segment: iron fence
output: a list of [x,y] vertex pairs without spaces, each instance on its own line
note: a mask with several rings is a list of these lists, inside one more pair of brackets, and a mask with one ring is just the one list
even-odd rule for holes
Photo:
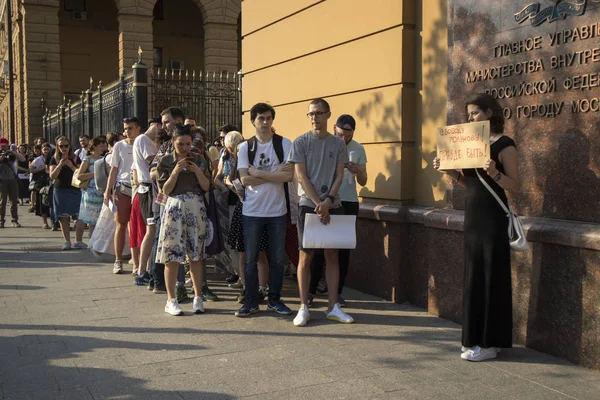
[[186,116],[195,118],[198,124],[204,127],[212,140],[218,136],[218,127],[227,124],[233,124],[241,130],[241,75],[237,73],[203,73],[162,70],[151,71],[147,78],[146,68],[140,59],[129,76],[124,74],[116,81],[104,86],[99,82],[95,91],[90,78],[90,88],[82,93],[80,99],[74,102],[64,100],[55,112],[50,112],[47,108],[43,119],[44,135],[47,140],[53,142],[60,135],[66,136],[75,144],[81,134],[86,134],[91,137],[103,135],[110,131],[120,132],[123,128],[123,118],[137,116],[144,126],[149,115],[158,116],[162,110],[171,106],[181,107]]
[[150,90],[151,106],[151,115],[158,116],[161,111],[171,106],[181,107],[187,117],[195,118],[198,124],[205,128],[211,140],[218,136],[218,128],[226,124],[233,124],[241,130],[241,77],[238,73],[224,72],[219,73],[193,72],[178,70],[158,69],[151,73],[151,86]]

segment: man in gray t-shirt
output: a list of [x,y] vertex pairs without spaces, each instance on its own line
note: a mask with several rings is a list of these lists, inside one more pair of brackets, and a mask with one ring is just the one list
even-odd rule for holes
[[[330,220],[330,214],[342,214],[343,210],[338,193],[343,177],[344,169],[347,159],[345,144],[343,140],[327,131],[327,122],[331,115],[329,104],[325,100],[318,98],[310,103],[307,115],[312,124],[312,130],[297,138],[293,143],[290,155],[289,162],[294,163],[296,176],[299,184],[299,194],[298,237],[300,244],[300,249],[298,271],[298,277],[301,305],[297,315],[293,322],[295,326],[305,326],[310,317],[307,305],[308,297],[311,259],[314,253],[314,249],[302,249],[302,241],[306,214],[317,214],[323,224],[328,224]],[[339,276],[338,249],[325,249],[327,285],[331,288],[338,287]],[[354,323],[353,319],[342,310],[337,303],[338,297],[334,290],[329,292],[329,305],[326,315],[327,319],[333,320],[344,323]]]

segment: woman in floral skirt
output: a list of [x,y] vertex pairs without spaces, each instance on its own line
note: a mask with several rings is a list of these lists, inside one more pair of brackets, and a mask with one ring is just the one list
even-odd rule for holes
[[188,126],[178,125],[173,135],[174,151],[166,154],[162,157],[157,167],[159,184],[163,193],[168,197],[161,223],[157,252],[156,262],[165,264],[165,281],[168,297],[165,311],[171,315],[182,315],[183,313],[176,299],[176,281],[179,264],[184,263],[187,255],[190,261],[190,269],[195,295],[193,302],[193,313],[204,313],[201,294],[203,281],[203,273],[202,258],[207,230],[207,214],[204,199],[204,193],[210,189],[210,181],[200,166],[202,161],[200,155],[191,152],[192,142],[192,135]]
[[89,236],[91,237],[103,204],[103,192],[98,191],[95,184],[94,175],[94,163],[103,156],[102,155],[107,148],[106,140],[102,137],[95,137],[91,142],[82,163],[81,167],[79,168],[77,178],[82,181],[89,181],[88,188],[82,190],[82,195],[80,205],[79,220],[89,225]]

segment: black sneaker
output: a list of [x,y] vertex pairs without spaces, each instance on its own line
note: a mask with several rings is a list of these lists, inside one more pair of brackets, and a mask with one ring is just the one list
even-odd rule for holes
[[308,308],[309,308],[313,307],[314,303],[314,298],[313,294],[309,294],[308,297],[307,304],[306,304]]
[[139,286],[147,286],[149,283],[151,278],[150,277],[149,273],[146,271],[143,275],[139,275],[135,277],[134,281],[134,285]]
[[187,301],[190,299],[187,293],[187,288],[186,290],[185,286],[177,286],[176,290],[176,294],[177,302],[180,303]]
[[234,283],[238,281],[239,277],[237,274],[231,274],[225,279],[227,283]]
[[154,286],[153,293],[156,294],[166,294],[167,292],[166,287],[164,283],[155,283]]
[[321,296],[325,296],[328,295],[328,290],[327,283],[324,277],[319,280],[319,282],[316,289],[316,294]]
[[202,289],[201,296],[204,301],[217,301],[219,300],[217,295],[214,294],[207,285],[203,285]]
[[260,310],[258,306],[254,307],[253,307],[248,304],[244,304],[240,309],[236,311],[234,315],[237,317],[246,317],[250,316],[259,312]]
[[292,310],[284,304],[282,300],[279,300],[275,301],[269,301],[268,304],[267,309],[271,311],[273,311],[281,315],[288,315],[292,314]]

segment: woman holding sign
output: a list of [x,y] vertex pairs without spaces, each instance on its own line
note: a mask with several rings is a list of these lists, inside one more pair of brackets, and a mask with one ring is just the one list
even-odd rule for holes
[[[464,226],[464,249],[465,265],[463,306],[462,353],[461,358],[470,361],[482,361],[496,357],[501,348],[512,348],[512,307],[510,253],[507,216],[495,198],[486,188],[479,179],[475,169],[466,169],[461,171],[455,170],[442,171],[450,176],[466,189],[465,219]],[[494,98],[486,94],[479,94],[465,103],[468,122],[490,121],[490,159],[486,161],[483,169],[478,169],[479,174],[497,194],[503,202],[507,205],[506,191],[514,193],[519,192],[518,153],[514,141],[508,137],[503,135],[504,127],[503,109]],[[439,170],[440,162],[437,156],[433,162],[434,168]]]

